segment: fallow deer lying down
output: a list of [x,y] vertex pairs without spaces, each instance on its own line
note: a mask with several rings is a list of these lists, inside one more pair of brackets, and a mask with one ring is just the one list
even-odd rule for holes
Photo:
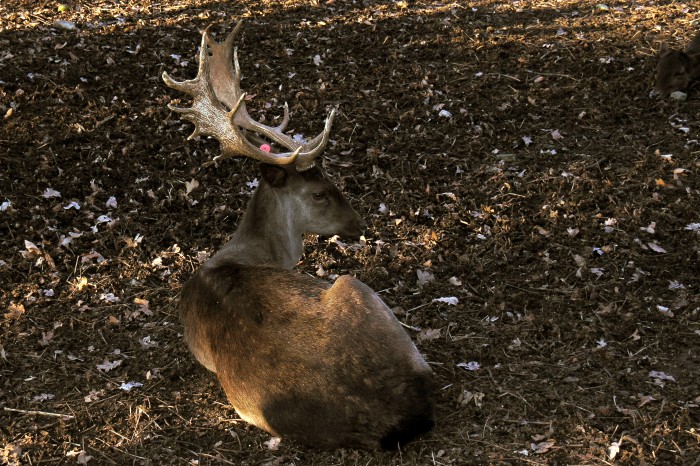
[[689,46],[684,50],[671,50],[664,43],[661,47],[659,54],[660,60],[656,68],[655,90],[663,99],[675,91],[683,91],[687,89],[693,80],[700,78],[700,32],[698,32]]
[[[389,308],[370,288],[351,276],[342,276],[332,283],[291,271],[303,253],[302,233],[359,237],[366,224],[315,162],[327,143],[334,112],[329,115],[323,132],[305,145],[282,133],[288,121],[288,108],[281,125],[273,129],[251,119],[246,110],[245,95],[240,88],[240,70],[233,42],[241,22],[222,44],[215,41],[208,29],[203,32],[197,78],[179,83],[163,72],[165,84],[194,98],[191,108],[170,107],[195,125],[194,135],[211,135],[221,143],[223,158],[240,154],[260,161],[261,180],[232,239],[196,272],[182,289],[180,307],[186,342],[198,361],[217,375],[231,404],[244,420],[280,437],[323,448],[348,447],[392,449],[433,428],[432,372]],[[262,138],[288,150],[280,153],[260,149]]]

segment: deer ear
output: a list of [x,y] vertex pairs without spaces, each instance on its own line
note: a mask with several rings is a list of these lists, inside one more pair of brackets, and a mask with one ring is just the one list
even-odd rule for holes
[[266,182],[273,187],[280,187],[285,185],[287,180],[287,173],[285,169],[281,166],[262,163],[259,165],[262,178]]
[[671,53],[671,49],[669,49],[667,44],[664,42],[662,43],[661,43],[659,51],[659,57],[662,58],[666,56],[670,53]]

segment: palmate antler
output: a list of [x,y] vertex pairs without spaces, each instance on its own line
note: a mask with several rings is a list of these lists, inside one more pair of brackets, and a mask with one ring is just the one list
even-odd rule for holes
[[[193,99],[192,107],[184,108],[169,105],[169,109],[182,114],[182,118],[192,122],[196,126],[189,139],[201,135],[209,135],[217,139],[221,146],[222,154],[214,158],[212,162],[238,155],[246,156],[270,164],[289,164],[295,161],[297,170],[304,171],[314,166],[315,160],[324,149],[328,141],[331,127],[335,113],[334,108],[326,119],[324,131],[303,145],[283,132],[289,120],[289,109],[285,103],[283,122],[277,127],[266,126],[252,119],[247,112],[245,104],[246,93],[240,89],[240,69],[237,56],[237,49],[233,47],[234,40],[242,25],[241,20],[223,43],[216,42],[207,26],[202,35],[198,73],[196,78],[180,82],[174,80],[164,71],[162,77],[167,86],[190,95]],[[259,146],[260,139],[246,132],[255,133],[290,151],[278,153],[262,150]]]

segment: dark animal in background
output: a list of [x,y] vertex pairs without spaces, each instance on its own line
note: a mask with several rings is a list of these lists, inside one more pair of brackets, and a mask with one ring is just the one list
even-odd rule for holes
[[[180,307],[186,342],[198,361],[217,375],[231,404],[243,419],[275,435],[323,448],[350,447],[392,449],[433,428],[432,371],[389,308],[370,288],[351,276],[340,276],[333,284],[291,270],[303,254],[303,233],[360,237],[366,224],[316,162],[327,143],[334,110],[328,117],[324,131],[305,145],[282,133],[289,119],[286,105],[283,123],[274,129],[251,119],[246,110],[237,57],[232,47],[240,22],[223,43],[217,43],[208,30],[203,31],[198,76],[193,80],[177,82],[164,73],[165,84],[194,98],[191,108],[171,108],[196,125],[193,135],[212,135],[220,141],[223,158],[240,154],[260,161],[261,180],[232,239],[196,272],[182,289]],[[283,147],[288,152],[278,153],[264,142]]]
[[684,51],[668,49],[666,45],[662,45],[659,54],[660,60],[656,68],[656,74],[655,89],[663,99],[675,91],[683,91],[687,89],[693,80],[700,78],[700,31],[689,45]]

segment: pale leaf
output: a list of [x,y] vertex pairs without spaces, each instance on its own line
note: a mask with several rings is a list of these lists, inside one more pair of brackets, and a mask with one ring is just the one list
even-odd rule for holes
[[118,360],[112,361],[106,360],[101,364],[96,365],[96,367],[100,370],[104,372],[108,372],[113,369],[119,366],[124,361],[122,360]]
[[460,302],[459,301],[457,297],[443,297],[439,298],[436,298],[431,301],[433,302],[437,302],[444,303],[450,305],[456,305]]
[[198,187],[199,187],[199,183],[196,179],[192,179],[191,181],[185,183],[186,190],[186,194],[189,194]]
[[419,342],[426,341],[431,341],[437,339],[441,337],[441,329],[424,329],[418,334],[417,338]]
[[650,242],[651,243],[647,243],[650,249],[658,253],[665,253],[667,252],[664,248],[660,246],[656,243]]

